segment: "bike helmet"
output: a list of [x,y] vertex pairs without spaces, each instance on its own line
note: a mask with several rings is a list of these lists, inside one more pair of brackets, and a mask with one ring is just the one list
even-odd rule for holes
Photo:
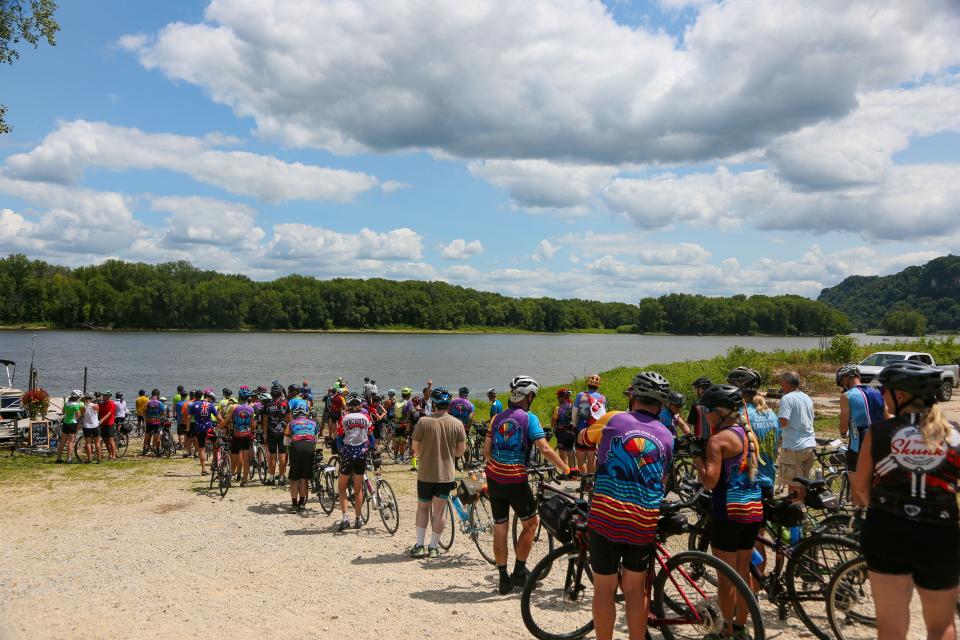
[[300,386],[295,384],[288,385],[287,392],[288,396],[296,396],[300,394],[302,390]]
[[762,384],[762,377],[756,370],[746,367],[741,366],[734,369],[727,375],[727,383],[733,385],[746,392],[756,392]]
[[233,393],[231,389],[227,388],[223,388],[222,391],[223,396],[228,397],[232,395]]
[[[162,402],[167,402],[168,399],[166,397],[162,396],[158,399]],[[86,398],[90,398],[89,394],[84,397]]]
[[496,396],[496,392],[497,393],[495,388],[491,388],[487,390],[487,396],[490,397]]
[[295,417],[304,417],[308,415],[309,409],[305,403],[298,403],[290,408],[291,415]]
[[443,408],[449,406],[451,399],[451,395],[445,387],[442,386],[434,388],[431,394],[431,398],[433,405],[439,408]]
[[382,395],[378,394],[374,394],[372,397],[372,401],[375,403],[382,402],[384,398],[383,397]]
[[[190,394],[197,398],[199,398],[203,396],[203,390],[199,389],[198,389]],[[123,394],[118,394],[118,398],[119,397]]]
[[671,405],[675,405],[683,407],[685,403],[685,399],[684,395],[676,391],[670,391],[667,398],[667,403]]
[[[78,398],[82,397],[83,393],[83,391],[78,389],[75,389],[71,391],[70,396],[72,398]],[[144,393],[142,390],[140,395],[143,395]]]
[[215,400],[215,395],[211,388],[211,390],[209,390],[205,391],[204,396],[205,398],[210,400],[211,402]]
[[655,372],[650,371],[637,373],[631,382],[630,389],[632,398],[644,400],[662,404],[666,402],[670,391],[670,387],[669,383],[663,376]]
[[585,381],[587,386],[597,388],[601,385],[602,379],[598,374],[591,374],[586,377]]
[[459,397],[464,398],[468,397],[469,393],[469,388],[465,387],[461,387],[458,391],[458,393]]
[[696,389],[705,389],[709,387],[713,384],[709,378],[705,377],[698,377],[691,385]]
[[[884,388],[903,391],[912,396],[913,400],[921,400],[926,406],[931,406],[937,402],[940,388],[943,382],[941,371],[930,366],[912,362],[902,361],[887,366],[879,373],[878,380]],[[910,404],[912,400],[905,403]]]
[[263,403],[267,403],[271,401],[272,399],[270,395],[266,393],[260,393],[257,397],[259,401]]
[[113,395],[113,391],[108,389],[102,392],[101,391],[101,396],[104,397],[108,397],[108,398]]
[[252,393],[248,386],[244,385],[245,386],[241,386],[238,392],[239,399],[247,399],[251,397]]
[[571,395],[571,391],[568,389],[563,387],[557,390],[556,395],[558,399],[563,398],[569,398]]
[[282,396],[285,392],[283,387],[278,383],[271,386],[270,392],[271,396],[276,397]]
[[354,405],[358,406],[362,403],[362,399],[360,395],[356,393],[349,393],[346,399],[346,404],[349,406],[354,406]]
[[255,392],[259,395],[267,392],[267,388],[263,385],[258,385],[256,388]]
[[210,395],[210,396],[214,395],[214,390],[211,388],[205,388],[202,393],[205,395]]
[[531,377],[523,375],[519,375],[512,379],[509,385],[510,392],[509,396],[511,401],[516,402],[520,401],[529,395],[538,393],[539,389],[539,384]]
[[395,389],[391,388],[390,388],[387,393],[388,397],[392,397],[396,396],[397,392]]
[[402,388],[401,393],[403,397],[408,397],[412,394],[412,389],[409,387],[406,387]]
[[835,375],[835,380],[837,385],[843,387],[843,379],[851,376],[860,377],[859,365],[852,363],[847,363],[839,367]]
[[698,400],[697,404],[704,407],[707,411],[711,411],[717,408],[725,408],[739,411],[743,405],[743,398],[741,390],[737,387],[733,385],[724,384],[722,385],[713,385],[706,390]]

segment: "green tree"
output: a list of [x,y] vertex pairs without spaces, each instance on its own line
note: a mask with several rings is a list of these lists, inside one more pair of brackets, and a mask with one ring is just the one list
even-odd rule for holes
[[914,336],[921,336],[926,333],[927,323],[926,317],[920,311],[901,309],[892,311],[885,316],[881,322],[881,325],[885,332],[891,335]]
[[[0,0],[0,63],[12,64],[20,55],[16,47],[22,40],[35,48],[42,36],[51,46],[55,46],[55,35],[60,28],[53,16],[58,6],[54,0]],[[6,107],[0,104],[0,134],[9,133],[12,129],[5,120]]]

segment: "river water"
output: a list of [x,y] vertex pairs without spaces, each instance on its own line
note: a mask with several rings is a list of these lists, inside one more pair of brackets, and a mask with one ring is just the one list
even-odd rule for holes
[[[511,377],[520,373],[533,376],[544,385],[558,384],[586,374],[625,365],[634,366],[712,357],[736,345],[762,350],[813,348],[819,345],[819,338],[711,336],[664,336],[592,334],[479,334],[219,333],[213,332],[175,333],[62,331],[0,331],[0,358],[17,361],[16,386],[26,389],[31,353],[31,336],[36,336],[35,364],[41,385],[53,395],[64,395],[72,388],[82,388],[84,367],[88,369],[87,389],[122,391],[131,400],[139,389],[157,388],[171,396],[179,383],[189,388],[213,387],[218,393],[223,386],[268,384],[276,377],[285,385],[308,379],[316,391],[331,385],[341,375],[353,386],[359,386],[364,376],[371,376],[381,389],[422,386],[427,378],[454,389],[466,384],[477,397],[490,386],[503,390]],[[857,335],[860,342],[881,342],[883,337]]]

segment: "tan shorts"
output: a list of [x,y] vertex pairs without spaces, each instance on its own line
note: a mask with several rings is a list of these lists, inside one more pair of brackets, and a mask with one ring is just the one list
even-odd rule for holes
[[793,479],[797,477],[808,478],[815,460],[814,447],[797,450],[781,449],[779,455],[779,472],[780,482],[789,485],[794,484]]

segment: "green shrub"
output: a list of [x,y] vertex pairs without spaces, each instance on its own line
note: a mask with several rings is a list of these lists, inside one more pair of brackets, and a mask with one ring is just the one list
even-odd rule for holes
[[859,345],[856,339],[847,335],[836,335],[831,339],[829,348],[827,350],[827,356],[830,362],[837,364],[841,364],[855,361],[859,353]]

